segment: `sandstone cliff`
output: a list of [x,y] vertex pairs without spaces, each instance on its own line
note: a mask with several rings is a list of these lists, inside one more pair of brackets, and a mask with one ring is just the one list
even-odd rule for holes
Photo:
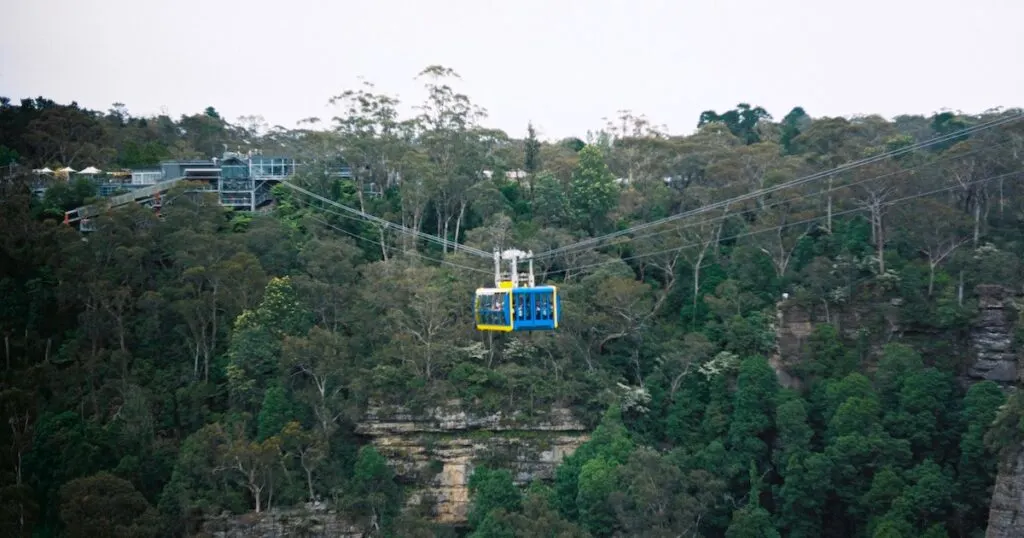
[[[1012,385],[1021,379],[1020,352],[1014,341],[1023,300],[1014,291],[999,285],[978,285],[975,290],[979,309],[970,327],[966,350],[961,348],[958,352],[966,352],[963,363],[966,367],[965,382],[989,380],[1005,385]],[[776,351],[770,359],[782,385],[795,388],[800,383],[792,374],[795,365],[806,359],[806,343],[816,325],[827,321],[821,312],[787,301],[778,304],[775,323]],[[872,306],[872,311],[881,312],[888,334],[878,336],[878,344],[902,335],[912,335],[914,329],[900,326],[899,316],[902,300]],[[848,338],[853,338],[865,321],[863,316],[852,308],[829,312],[828,321],[832,323]]]
[[[1021,356],[1020,347],[1016,339],[1022,307],[1021,297],[1011,289],[998,285],[980,285],[975,288],[978,310],[969,330],[964,382],[968,383],[983,380],[992,380],[1012,391],[1022,379]],[[986,538],[1024,538],[1024,445],[1007,460],[1002,462],[993,490]],[[816,324],[826,321],[815,317],[817,313],[792,303],[783,302],[778,305],[775,323],[776,339],[776,351],[770,360],[782,386],[797,387],[800,382],[792,374],[796,365],[805,358],[807,340]],[[858,320],[855,312],[831,312],[830,321],[848,336],[858,328]],[[894,321],[898,316],[889,315],[890,332],[897,333],[904,331]],[[898,311],[902,303],[897,301],[888,305],[887,312]]]
[[363,534],[359,528],[348,523],[334,511],[322,506],[307,505],[304,509],[277,509],[261,513],[251,513],[240,516],[223,516],[207,520],[197,538],[272,538],[298,536],[309,538],[362,538]]
[[1018,351],[1014,343],[1014,335],[1017,327],[1018,313],[1017,298],[1012,290],[996,285],[977,286],[979,305],[978,316],[971,330],[972,361],[968,373],[971,378],[986,379],[1001,383],[1015,383],[1019,378]]
[[776,342],[775,352],[769,358],[769,362],[775,371],[781,385],[788,388],[796,388],[800,386],[799,379],[791,375],[794,365],[803,359],[803,351],[806,340],[812,333],[813,325],[810,312],[803,308],[792,306],[782,302],[777,305],[775,326]]
[[[410,486],[411,492],[407,501],[409,508],[426,508],[436,523],[460,525],[465,523],[469,506],[468,482],[474,467],[482,462],[511,469],[516,483],[524,487],[536,479],[552,480],[556,466],[589,438],[586,427],[566,409],[553,409],[540,418],[506,417],[500,413],[486,414],[467,412],[457,400],[419,414],[400,408],[371,408],[357,427],[357,433],[369,437],[371,442],[389,461],[399,480]],[[358,538],[362,536],[359,528],[348,523],[332,510],[322,507],[307,506],[303,509],[273,510],[265,513],[213,518],[205,522],[201,536],[211,538],[255,537],[260,538],[291,536]]]
[[[1021,378],[1020,351],[1015,338],[1020,311],[1019,298],[1010,290],[1001,286],[979,286],[979,316],[971,334],[972,348],[976,357],[969,372],[972,377],[993,380],[1013,387]],[[1014,538],[1024,536],[1024,445],[1001,462],[992,493],[986,538]]]
[[515,482],[523,486],[536,479],[551,479],[558,464],[588,439],[586,428],[565,409],[553,409],[542,419],[525,420],[519,417],[506,417],[499,413],[482,415],[464,411],[458,402],[450,402],[445,406],[415,415],[403,409],[370,408],[365,420],[358,425],[357,432],[371,437],[371,442],[389,461],[400,479],[412,485],[414,492],[408,500],[409,505],[427,504],[436,523],[459,524],[465,522],[469,505],[468,482],[474,467],[483,460],[512,469]]
[[1024,536],[1024,446],[1023,445],[1009,461],[1003,462],[996,480],[990,504],[989,518],[986,538],[1019,538]]

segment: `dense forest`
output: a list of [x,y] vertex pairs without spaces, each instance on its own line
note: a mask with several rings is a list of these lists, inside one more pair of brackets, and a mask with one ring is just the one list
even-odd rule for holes
[[[582,138],[541,142],[530,125],[515,135],[487,127],[487,111],[458,91],[455,72],[436,66],[422,72],[427,97],[410,117],[400,115],[398,99],[367,85],[332,98],[338,117],[273,128],[254,115],[230,124],[213,108],[182,118],[133,116],[122,103],[102,112],[43,99],[0,100],[0,162],[6,165],[0,197],[0,331],[3,337],[0,533],[6,536],[194,536],[205,517],[266,511],[320,500],[373,536],[574,537],[983,537],[1000,455],[1019,446],[1024,429],[1012,379],[972,378],[968,341],[984,285],[1024,292],[1023,118],[1018,110],[897,116],[817,117],[797,106],[779,119],[748,103],[694,118],[695,133],[675,136],[629,110]],[[560,464],[552,481],[517,488],[509,471],[496,462],[479,465],[470,480],[472,506],[464,528],[441,528],[415,510],[402,511],[408,488],[355,427],[370,406],[397,405],[416,411],[454,400],[477,412],[517,412],[523,422],[561,405],[593,429],[589,441]],[[218,156],[226,148],[287,154],[307,163],[292,180],[319,198],[278,185],[272,210],[251,213],[225,210],[210,193],[170,192],[158,213],[136,204],[107,212],[88,235],[62,223],[63,212],[95,199],[95,178],[41,179],[32,169],[96,166],[104,170],[155,166],[163,159]],[[538,281],[559,285],[564,317],[557,331],[524,335],[483,333],[474,329],[473,289],[493,284],[492,263],[456,247],[532,249]],[[805,311],[814,328],[796,357],[778,357],[779,309]],[[323,173],[340,158],[352,167],[351,180]],[[341,210],[339,204],[402,226],[394,227]],[[31,191],[42,180],[48,188],[40,197]]]

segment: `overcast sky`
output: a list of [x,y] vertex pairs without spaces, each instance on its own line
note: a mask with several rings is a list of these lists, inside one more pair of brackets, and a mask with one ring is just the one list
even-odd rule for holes
[[424,97],[416,74],[430,63],[453,68],[463,77],[459,89],[489,110],[489,124],[521,137],[531,119],[544,137],[583,136],[621,108],[644,114],[675,132],[691,132],[704,109],[725,110],[742,101],[762,106],[779,119],[797,104],[813,116],[876,113],[886,116],[951,109],[974,113],[998,106],[1024,106],[1024,0],[505,0],[245,0],[0,0],[0,94],[17,99],[38,95],[102,110],[122,101],[134,115],[194,113],[212,105],[227,119],[258,113],[271,123],[294,128],[296,120],[309,116],[332,117],[327,98],[357,84],[360,75],[411,105]]

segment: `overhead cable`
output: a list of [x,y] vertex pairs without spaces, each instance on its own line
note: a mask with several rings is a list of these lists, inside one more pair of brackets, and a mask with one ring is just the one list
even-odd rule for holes
[[456,250],[461,250],[467,253],[486,258],[492,258],[493,254],[476,248],[463,245],[455,241],[445,239],[400,225],[337,202],[303,188],[289,181],[285,181],[280,184],[306,195],[377,224],[387,229],[392,229],[443,245],[450,245]]
[[1009,116],[996,119],[922,142],[844,164],[826,171],[819,172],[770,187],[760,189],[722,201],[710,203],[695,209],[600,236],[584,240],[536,254],[535,259],[547,257],[569,250],[573,250],[597,244],[601,242],[680,219],[700,214],[736,203],[825,178],[832,175],[904,154],[946,141],[1023,119],[1024,112],[1019,112]]
[[[914,194],[885,202],[879,205],[886,207],[914,199],[962,188],[966,186],[1012,177],[1024,173],[1024,168],[1016,171],[996,175],[981,179]],[[703,246],[703,242],[698,242],[662,250],[635,255],[623,258],[616,258],[596,263],[549,272],[545,275],[551,275],[601,266],[608,264],[643,258]],[[785,229],[794,226],[810,223],[827,218],[827,214],[801,220],[781,225],[742,233],[716,239],[720,241],[726,241]],[[865,206],[832,213],[833,217],[869,210]]]

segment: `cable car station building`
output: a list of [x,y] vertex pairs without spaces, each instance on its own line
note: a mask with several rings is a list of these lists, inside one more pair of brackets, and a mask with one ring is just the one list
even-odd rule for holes
[[[79,223],[82,231],[90,231],[89,218],[97,215],[105,207],[113,208],[132,202],[159,207],[160,195],[182,182],[192,182],[199,185],[193,190],[216,192],[221,205],[244,211],[255,211],[271,202],[271,190],[274,185],[290,178],[304,165],[293,158],[284,156],[267,156],[258,151],[248,153],[226,152],[219,158],[162,161],[159,168],[132,170],[128,181],[107,182],[99,185],[99,195],[105,197],[99,203],[74,209],[65,213],[65,223]],[[343,164],[332,168],[331,175],[345,179],[352,179],[351,169]]]

